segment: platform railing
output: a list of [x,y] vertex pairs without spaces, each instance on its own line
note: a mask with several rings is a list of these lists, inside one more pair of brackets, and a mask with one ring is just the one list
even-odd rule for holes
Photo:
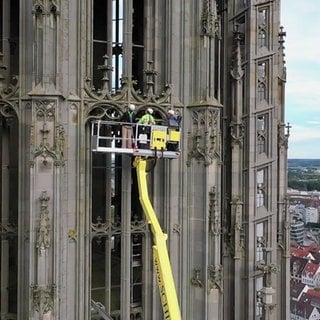
[[123,122],[106,121],[102,120],[97,120],[92,122],[92,127],[91,131],[92,139],[92,151],[105,152],[132,153],[130,154],[142,153],[146,153],[149,151],[158,151],[165,152],[169,151],[166,156],[171,157],[175,151],[174,158],[180,150],[180,131],[178,127],[173,128],[171,127],[160,125],[150,125],[135,123],[134,124]]

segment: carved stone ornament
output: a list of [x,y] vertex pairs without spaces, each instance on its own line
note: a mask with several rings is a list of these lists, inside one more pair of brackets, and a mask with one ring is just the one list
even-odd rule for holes
[[94,88],[92,85],[92,81],[89,77],[85,79],[85,85],[84,89],[85,93],[86,120],[102,119],[112,121],[116,121],[120,118],[129,102],[135,104],[137,113],[151,106],[163,119],[166,119],[166,110],[173,107],[171,101],[171,93],[172,89],[170,84],[165,85],[165,90],[159,94],[154,94],[154,78],[158,73],[152,68],[153,62],[149,60],[147,69],[144,72],[146,76],[146,92],[143,93],[134,89],[136,81],[131,79],[131,77],[123,77],[121,80],[121,89],[115,92],[109,90],[110,85],[109,80],[109,74],[112,69],[108,64],[108,56],[104,55],[104,64],[98,68],[102,70],[103,76],[101,80],[102,84],[101,88]]
[[284,83],[286,82],[287,77],[287,73],[285,64],[286,64],[284,51],[285,47],[284,45],[285,41],[284,38],[286,37],[286,33],[284,30],[283,26],[280,27],[279,36],[279,42],[280,46],[279,50],[280,60],[281,61],[280,65],[280,69],[281,71],[282,68],[282,72],[280,71],[279,74],[279,80]]
[[201,18],[201,25],[202,35],[212,37],[219,32],[220,26],[219,20],[217,15],[216,2],[215,0],[204,0],[203,3],[203,8]]
[[282,230],[278,231],[277,236],[278,246],[283,250],[285,254],[289,256],[290,254],[290,232],[291,228],[289,208],[289,197],[286,195],[283,200],[282,205],[283,203],[282,216]]
[[223,291],[223,269],[221,265],[214,265],[216,266],[211,265],[209,266],[208,267],[208,292],[209,292],[213,289],[219,289],[222,294]]
[[242,148],[243,144],[245,129],[243,123],[239,123],[231,122],[230,127],[230,135],[232,139],[231,142],[233,148],[236,145]]
[[48,165],[48,160],[51,158],[56,166],[63,166],[65,162],[64,155],[65,140],[64,133],[64,128],[62,125],[55,122],[56,101],[46,100],[40,101],[35,101],[36,122],[30,129],[30,136],[31,152],[32,156],[31,163],[33,166],[35,158],[42,157],[44,166]]
[[284,123],[279,123],[278,126],[278,140],[279,148],[282,149],[288,149],[288,139],[290,134],[290,130],[291,126],[289,124],[285,125]]
[[220,144],[221,136],[219,124],[219,119],[220,111],[215,109],[207,108],[203,108],[192,111],[192,130],[189,134],[188,160],[187,165],[190,165],[192,159],[203,160],[206,166],[212,164],[213,160],[216,159],[220,160],[221,154],[221,148]]
[[1,100],[0,98],[0,117],[1,115],[4,119],[7,126],[10,126],[12,122],[12,120],[16,117],[17,111],[17,109],[14,104],[13,104],[9,101]]
[[274,273],[278,273],[280,271],[280,267],[279,266],[272,263],[267,264],[263,263],[259,263],[257,266],[257,270],[259,270],[266,274]]
[[145,218],[144,217],[140,218],[139,217],[138,215],[134,215],[131,220],[131,232],[145,232],[147,228],[148,225]]
[[191,279],[191,285],[195,286],[196,287],[202,288],[204,285],[201,279],[200,278],[200,271],[201,273],[200,269],[194,269],[193,272],[193,277]]
[[39,313],[40,317],[51,311],[53,311],[54,307],[54,299],[56,290],[56,286],[54,285],[31,285],[31,294],[33,311]]
[[244,72],[242,66],[241,51],[240,44],[242,35],[241,34],[238,30],[238,25],[236,25],[236,30],[234,33],[235,51],[234,49],[233,56],[232,67],[230,73],[234,80],[239,81],[244,76]]
[[181,225],[179,224],[174,224],[172,230],[174,233],[178,233],[180,236],[181,230]]
[[33,13],[36,15],[40,15],[40,14],[44,15],[48,15],[52,14],[55,15],[59,14],[59,8],[60,0],[33,0]]
[[9,120],[15,118],[18,114],[18,80],[17,76],[12,76],[12,83],[8,84],[5,77],[2,72],[2,70],[6,70],[7,68],[3,63],[3,55],[0,51],[0,115],[4,117],[8,126],[10,124]]
[[40,255],[42,255],[45,250],[50,247],[51,243],[50,238],[50,230],[49,217],[48,206],[48,202],[50,199],[47,195],[47,191],[43,191],[39,199],[40,201],[40,218],[39,227],[37,232],[37,236],[36,247],[38,250]]
[[[19,89],[18,85],[19,83],[17,75],[13,75],[11,81],[10,81],[3,75],[3,71],[7,69],[7,66],[4,65],[3,60],[3,55],[0,51],[0,107],[2,103],[5,104],[11,105],[13,106],[14,105],[8,101],[14,98],[18,98],[18,89]],[[10,82],[10,84],[7,83]]]
[[0,236],[13,235],[17,234],[18,228],[16,225],[10,223],[0,223]]
[[73,240],[76,241],[77,239],[77,235],[78,237],[77,231],[73,229],[69,229],[68,234],[68,236],[69,240]]
[[114,221],[105,221],[105,223],[99,215],[96,219],[96,222],[92,222],[91,225],[91,236],[100,238],[104,236],[109,235],[112,233],[116,232],[121,231],[121,222],[118,216],[115,217]]
[[216,209],[217,203],[217,199],[216,188],[214,187],[212,187],[209,193],[209,231],[212,235],[217,236],[221,234],[221,230],[220,219],[219,215]]
[[243,252],[245,248],[245,233],[242,214],[243,208],[243,202],[237,197],[235,197],[230,203],[232,207],[232,213],[234,216],[233,223],[233,227],[231,230],[230,235],[230,239],[232,243],[232,247],[234,250],[233,255],[234,253],[234,259],[240,259],[242,256]]

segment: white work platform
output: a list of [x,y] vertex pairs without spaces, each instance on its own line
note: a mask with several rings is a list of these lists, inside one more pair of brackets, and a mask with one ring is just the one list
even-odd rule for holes
[[[179,127],[172,127],[157,125],[153,125],[131,124],[119,122],[98,120],[92,122],[92,133],[91,151],[96,152],[126,154],[135,156],[165,158],[177,159],[180,155],[180,131]],[[131,132],[131,138],[123,137],[122,128],[125,126],[127,130],[129,126]]]

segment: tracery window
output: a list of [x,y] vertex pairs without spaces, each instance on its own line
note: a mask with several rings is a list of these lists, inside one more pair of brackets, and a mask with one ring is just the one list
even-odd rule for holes
[[18,261],[18,151],[18,122],[16,118],[7,118],[1,115],[1,108],[4,106],[0,104],[0,162],[1,166],[0,177],[0,264],[1,309],[1,314],[4,318],[13,319],[17,312],[17,283]]
[[267,238],[266,227],[267,229],[266,223],[262,222],[256,224],[256,261],[259,262],[266,261],[266,250],[265,252],[266,246],[266,240],[267,242],[266,236]]
[[112,74],[112,89],[116,91],[120,89],[121,85],[121,79],[123,67],[123,22],[124,24],[123,0],[113,0],[112,3],[112,66],[114,71]]
[[[99,89],[102,76],[101,67],[104,63],[104,58],[108,55],[108,65],[110,64],[112,68],[111,79],[111,90],[116,91],[121,88],[121,81],[123,76],[124,58],[124,40],[123,36],[125,19],[124,14],[124,0],[93,0],[93,7],[94,11],[93,24],[93,85],[95,89]],[[132,68],[131,72],[133,77],[137,82],[135,85],[136,89],[141,89],[143,81],[144,28],[143,24],[144,10],[144,1],[133,0],[132,21],[132,44],[128,44],[132,46]]]
[[256,313],[255,311],[256,318],[254,319],[258,320],[262,319],[263,313],[263,299],[261,290],[263,289],[263,284],[264,280],[263,277],[259,276],[261,277],[257,277],[255,281],[256,303]]
[[266,181],[267,176],[266,174],[267,170],[265,169],[261,169],[257,171],[256,176],[256,184],[257,188],[256,197],[256,207],[259,207],[266,206],[267,201],[266,196],[267,192],[265,191],[267,190]]
[[267,62],[263,61],[263,62],[258,63],[257,70],[257,93],[258,101],[268,100],[267,99],[267,87],[268,81],[267,66]]
[[[99,319],[99,312],[115,319],[125,318],[136,319],[143,319],[143,291],[143,280],[145,241],[145,219],[140,204],[135,200],[139,198],[135,172],[130,164],[123,166],[124,161],[129,161],[129,157],[111,153],[92,153],[91,162],[91,241],[91,319]],[[127,75],[132,75],[133,80],[138,80],[137,87],[142,85],[144,47],[143,43],[144,1],[133,0],[131,9],[126,6],[125,0],[93,0],[93,60],[92,64],[93,82],[96,89],[101,88],[101,75],[100,66],[104,64],[106,53],[108,57],[108,65],[112,65],[112,72],[110,72],[110,90],[114,92],[121,90],[122,82],[126,68],[126,62],[132,66]],[[115,138],[115,143],[120,142],[116,138],[121,136],[118,121],[121,114],[121,107],[117,109],[108,104],[102,104],[92,111],[92,115],[97,116],[103,113],[103,119],[116,122],[112,134]],[[126,41],[125,31],[131,28],[132,38]],[[126,56],[126,46],[131,46],[132,56]],[[126,17],[129,11],[132,16],[132,24]],[[128,182],[125,187],[123,177],[127,177]]]
[[7,1],[0,0],[0,51],[3,55],[3,62],[6,68],[5,70],[1,70],[1,73],[9,76],[6,80],[11,81],[13,75],[19,74],[19,0],[15,0]]
[[[123,265],[128,263],[127,286],[130,291],[130,315],[135,319],[140,319],[142,314],[143,302],[143,268],[144,264],[143,260],[145,243],[145,232],[143,226],[145,226],[144,216],[139,202],[135,201],[138,197],[137,182],[133,172],[128,175],[122,168],[122,156],[113,154],[93,153],[92,158],[92,192],[91,243],[92,258],[91,265],[91,304],[96,305],[107,314],[117,319],[120,319],[121,309],[126,307],[121,299],[123,287],[122,284],[124,278],[123,271]],[[131,208],[131,217],[125,217],[122,205],[124,197],[126,193],[122,192],[122,176],[124,174],[132,177],[132,188],[130,193],[132,197]],[[126,250],[123,241],[123,220],[129,219],[131,226],[125,233],[130,232],[130,246]],[[91,315],[93,320],[97,314],[94,309]],[[128,257],[127,261],[123,261],[124,251]]]
[[[18,175],[19,153],[19,125],[17,116],[9,104],[0,95],[0,292],[0,309],[1,319],[17,319],[18,299],[18,254],[19,250],[18,245],[19,197]],[[0,0],[0,87],[1,93],[10,85],[15,81],[14,76],[19,74],[19,0],[4,1]]]
[[265,8],[260,8],[258,11],[258,46],[259,48],[266,47],[267,45],[268,37],[267,39],[268,24],[267,26],[268,10]]
[[257,118],[256,124],[257,130],[257,153],[259,154],[266,153],[267,151],[267,120],[268,118],[266,114],[262,114],[264,115],[259,115]]
[[240,42],[241,57],[244,62],[246,59],[246,52],[245,48],[246,44],[246,20],[245,16],[242,16],[236,20],[236,31],[239,32]]

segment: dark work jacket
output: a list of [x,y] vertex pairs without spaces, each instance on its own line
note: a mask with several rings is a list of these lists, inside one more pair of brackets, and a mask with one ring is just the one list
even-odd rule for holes
[[122,122],[130,123],[134,123],[135,121],[135,116],[134,112],[130,111],[126,111],[122,116],[120,120]]

